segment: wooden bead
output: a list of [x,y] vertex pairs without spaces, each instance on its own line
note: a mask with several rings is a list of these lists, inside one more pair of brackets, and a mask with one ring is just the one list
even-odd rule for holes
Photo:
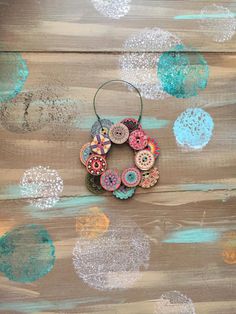
[[129,130],[125,125],[121,123],[116,123],[118,124],[114,124],[110,129],[109,133],[109,137],[112,142],[116,144],[122,144],[126,142],[128,140],[129,136]]
[[147,170],[148,170],[153,167],[155,160],[154,155],[148,150],[141,150],[136,154],[135,159],[135,164],[139,169],[144,171]]

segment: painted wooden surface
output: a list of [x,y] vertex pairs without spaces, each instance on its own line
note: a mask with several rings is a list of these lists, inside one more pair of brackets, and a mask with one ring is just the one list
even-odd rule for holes
[[[46,0],[1,0],[0,4],[1,26],[1,50],[35,51],[121,51],[123,43],[130,35],[144,28],[149,28],[158,27],[173,32],[181,38],[185,44],[194,47],[200,51],[235,51],[235,35],[232,40],[221,44],[212,42],[208,37],[204,36],[205,31],[199,30],[198,20],[194,19],[184,19],[176,20],[175,17],[179,16],[188,15],[193,16],[199,14],[203,7],[211,5],[212,1],[176,1],[136,0],[131,2],[131,7],[127,15],[122,18],[113,20],[106,17],[97,12],[92,4],[90,0],[56,0],[52,1]],[[235,1],[213,1],[218,5],[224,6],[234,13],[236,12],[236,5]],[[122,5],[126,0],[120,2]]]
[[[41,119],[32,102],[28,108],[19,94],[15,97],[12,108],[8,106],[9,118],[4,120],[1,114],[0,143],[0,236],[22,224],[43,224],[52,236],[56,249],[56,263],[50,273],[35,282],[26,284],[10,281],[1,273],[0,280],[0,312],[5,314],[22,313],[90,313],[154,314],[155,305],[166,291],[177,290],[191,298],[197,314],[236,314],[235,289],[235,264],[227,264],[222,257],[224,235],[235,230],[236,179],[235,175],[236,153],[236,119],[235,98],[236,60],[235,49],[235,37],[223,44],[217,44],[203,37],[192,20],[177,21],[172,18],[178,15],[194,14],[210,1],[136,1],[127,15],[119,20],[110,20],[98,14],[89,1],[10,1],[2,0],[0,4],[1,12],[1,45],[3,50],[32,51],[21,53],[29,68],[29,75],[23,90],[26,96],[32,93],[46,114],[54,99],[54,123]],[[161,154],[158,163],[161,176],[158,186],[146,191],[139,189],[133,199],[123,202],[115,199],[109,193],[96,197],[87,191],[84,183],[85,169],[79,161],[80,147],[90,140],[90,128],[95,119],[92,107],[92,98],[99,84],[109,79],[120,78],[119,61],[123,42],[131,33],[145,27],[160,27],[177,34],[187,43],[204,53],[209,66],[210,76],[207,88],[197,97],[182,100],[171,97],[160,100],[144,100],[144,127],[150,135],[157,136],[160,142]],[[111,219],[121,219],[125,228],[129,229],[131,221],[139,226],[148,237],[151,251],[148,269],[142,271],[143,276],[128,290],[100,291],[90,287],[75,273],[72,262],[72,251],[79,236],[75,220],[93,207],[98,207]],[[50,167],[58,171],[64,182],[64,189],[60,199],[53,209],[40,210],[29,206],[29,200],[22,197],[19,187],[21,177],[26,169],[38,165]],[[207,111],[214,119],[215,127],[211,141],[201,151],[185,151],[177,145],[172,129],[175,119],[188,107],[199,107]],[[115,119],[138,114],[138,98],[124,87],[110,85],[98,98],[98,110],[100,114]],[[126,146],[119,149],[115,147],[110,156],[110,165],[121,169],[130,164],[131,152]],[[182,230],[206,230],[197,241],[183,235]],[[37,131],[26,130],[23,119],[26,109],[28,113],[27,119],[37,126]],[[203,241],[208,230],[214,231],[215,241]],[[224,4],[235,12],[235,4],[224,0]],[[173,232],[180,232],[177,238]]]

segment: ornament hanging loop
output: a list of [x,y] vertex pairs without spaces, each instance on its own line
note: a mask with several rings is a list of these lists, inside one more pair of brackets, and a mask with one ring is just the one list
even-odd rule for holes
[[97,112],[96,107],[96,98],[99,91],[105,86],[109,84],[117,82],[122,83],[131,87],[136,91],[139,96],[140,100],[140,112],[138,120],[139,124],[142,118],[143,108],[143,102],[142,97],[140,93],[140,92],[137,87],[136,87],[132,84],[124,80],[114,79],[115,80],[111,80],[107,81],[98,87],[98,88],[94,96],[93,101],[93,105],[94,111],[101,126],[102,127],[101,119]]

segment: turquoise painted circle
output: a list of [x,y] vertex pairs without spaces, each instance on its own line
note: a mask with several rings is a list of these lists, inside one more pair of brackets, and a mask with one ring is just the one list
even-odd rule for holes
[[199,53],[193,50],[189,52],[185,46],[181,45],[177,45],[172,51],[163,52],[157,64],[157,74],[162,86],[163,90],[167,93],[178,98],[189,98],[198,95],[199,91],[204,90],[207,86],[209,74],[209,70],[207,62],[203,56]]
[[20,53],[4,52],[0,52],[0,73],[1,71],[0,80],[0,103],[7,101],[17,96],[21,91],[24,85],[29,73],[28,68],[26,62],[22,57]]
[[181,113],[175,121],[173,126],[173,130],[177,143],[181,146],[193,149],[200,149],[207,145],[211,138],[213,133],[214,126],[214,122],[212,118],[209,113],[200,108],[189,108]]
[[0,238],[0,271],[4,273],[10,280],[26,283],[35,281],[48,273],[53,268],[55,260],[55,248],[52,240],[46,229],[39,225],[23,225],[18,227],[7,233]]

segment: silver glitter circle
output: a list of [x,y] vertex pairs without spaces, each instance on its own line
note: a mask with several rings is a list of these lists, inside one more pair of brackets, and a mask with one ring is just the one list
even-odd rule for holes
[[[103,129],[106,133],[108,133],[104,135],[107,135],[108,137],[109,131],[111,127],[114,123],[111,121],[107,119],[101,119],[100,122],[98,120],[92,125],[91,132],[92,137],[94,137],[99,134],[104,134]],[[101,126],[102,124],[102,128]]]
[[169,291],[165,293],[164,293],[155,305],[154,314],[195,314],[195,309],[192,300],[185,295],[178,291]]
[[121,73],[121,78],[135,85],[140,91],[142,96],[148,99],[163,99],[169,95],[163,91],[157,75],[157,64],[162,52],[170,50],[173,47],[181,43],[180,39],[176,36],[167,31],[157,28],[145,29],[133,35],[126,40],[123,47],[127,52],[123,53],[120,58],[119,61]]
[[205,7],[201,11],[200,17],[202,17],[199,22],[201,31],[202,29],[206,35],[211,38],[216,42],[223,42],[227,41],[231,39],[235,33],[236,27],[236,21],[234,13],[229,10],[228,8],[214,4]]
[[106,17],[114,19],[119,19],[119,18],[124,16],[129,12],[131,0],[91,0],[92,3],[95,9],[101,14]]
[[78,240],[73,251],[73,262],[76,273],[90,286],[99,290],[125,289],[131,287],[142,275],[141,270],[147,268],[149,259],[150,251],[149,241],[147,237],[139,227],[134,223],[125,221],[125,222],[120,219],[116,219],[109,217],[111,222],[108,231],[98,238],[91,240],[83,238]]
[[59,199],[59,195],[63,190],[63,181],[56,170],[51,169],[48,167],[38,166],[29,169],[25,171],[20,181],[20,185],[22,197],[29,198],[29,202],[36,207],[42,209],[50,208],[54,206]]

